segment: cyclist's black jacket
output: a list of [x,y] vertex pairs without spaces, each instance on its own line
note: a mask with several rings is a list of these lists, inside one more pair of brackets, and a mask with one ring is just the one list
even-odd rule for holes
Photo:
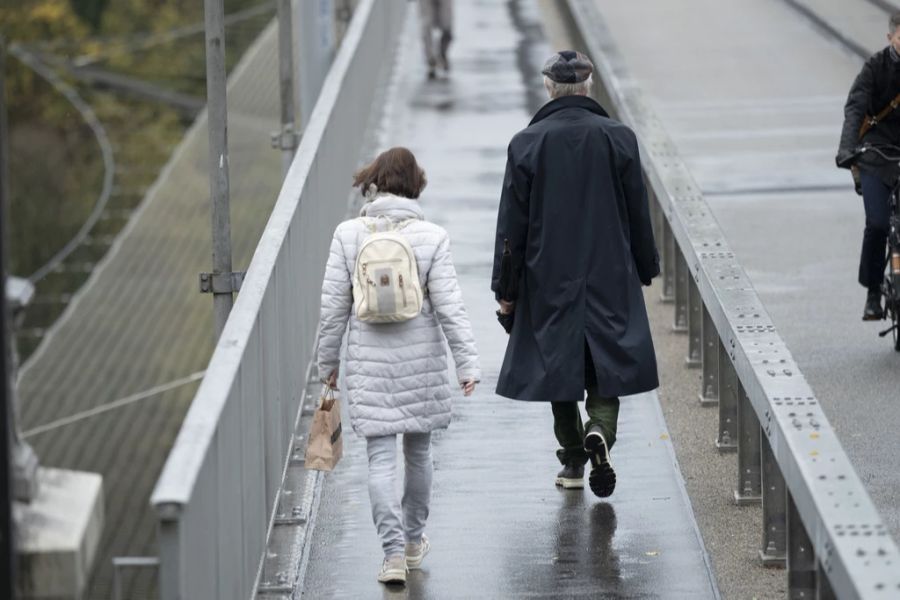
[[[837,159],[837,163],[861,143],[875,145],[900,145],[900,107],[865,134],[862,143],[858,138],[858,133],[866,115],[876,115],[900,93],[900,58],[889,46],[868,59],[851,87],[844,111],[845,117]],[[862,170],[878,173],[888,185],[893,185],[900,174],[899,167],[870,152],[863,155],[857,163]]]

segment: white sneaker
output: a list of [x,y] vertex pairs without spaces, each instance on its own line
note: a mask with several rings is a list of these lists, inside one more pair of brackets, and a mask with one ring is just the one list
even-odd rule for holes
[[430,550],[430,542],[424,534],[420,543],[406,543],[406,564],[409,569],[420,569],[423,560]]
[[377,577],[378,582],[389,584],[406,584],[407,572],[406,556],[402,555],[394,555],[389,557],[385,558],[381,569]]

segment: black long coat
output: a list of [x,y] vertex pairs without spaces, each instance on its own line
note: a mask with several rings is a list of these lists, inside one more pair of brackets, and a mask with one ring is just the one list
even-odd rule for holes
[[505,240],[509,240],[515,272],[520,273],[515,318],[496,392],[511,399],[542,401],[578,401],[584,398],[585,365],[584,350],[588,343],[594,363],[600,395],[614,397],[648,391],[659,387],[656,362],[641,286],[659,274],[659,260],[653,236],[636,137],[630,129],[609,117],[599,104],[587,97],[567,96],[548,102],[511,142],[499,209],[492,288],[499,298],[500,258]]

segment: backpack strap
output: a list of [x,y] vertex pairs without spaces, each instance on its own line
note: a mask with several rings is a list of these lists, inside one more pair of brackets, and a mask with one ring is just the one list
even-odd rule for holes
[[900,94],[899,94],[893,98],[888,105],[883,108],[876,116],[872,117],[866,115],[859,132],[859,140],[874,127],[895,111],[900,104]]
[[416,218],[410,218],[405,220],[398,222],[394,225],[393,230],[398,231],[404,228],[411,223],[420,220]]
[[387,227],[386,231],[399,231],[411,223],[420,220],[415,218],[412,218],[397,222],[396,223],[384,215],[380,215],[376,217],[359,217],[359,219],[366,227],[370,233],[375,233],[378,231],[377,227],[377,223],[379,219],[383,220],[387,223]]
[[378,219],[387,219],[384,217],[381,216],[377,217],[359,217],[359,219],[370,233],[375,234],[378,230],[377,225]]

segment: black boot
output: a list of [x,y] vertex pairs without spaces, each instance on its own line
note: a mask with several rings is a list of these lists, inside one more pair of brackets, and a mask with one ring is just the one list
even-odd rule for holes
[[863,315],[863,320],[866,321],[880,320],[884,318],[884,315],[881,303],[881,293],[880,289],[869,289]]
[[566,489],[583,489],[584,485],[584,461],[580,459],[569,459],[564,465],[563,469],[558,473],[555,481],[556,485]]
[[608,497],[613,493],[616,483],[616,474],[611,464],[606,440],[599,425],[592,425],[586,434],[584,440],[584,449],[588,454],[592,465],[592,469],[589,476],[589,483],[591,491],[598,497]]

